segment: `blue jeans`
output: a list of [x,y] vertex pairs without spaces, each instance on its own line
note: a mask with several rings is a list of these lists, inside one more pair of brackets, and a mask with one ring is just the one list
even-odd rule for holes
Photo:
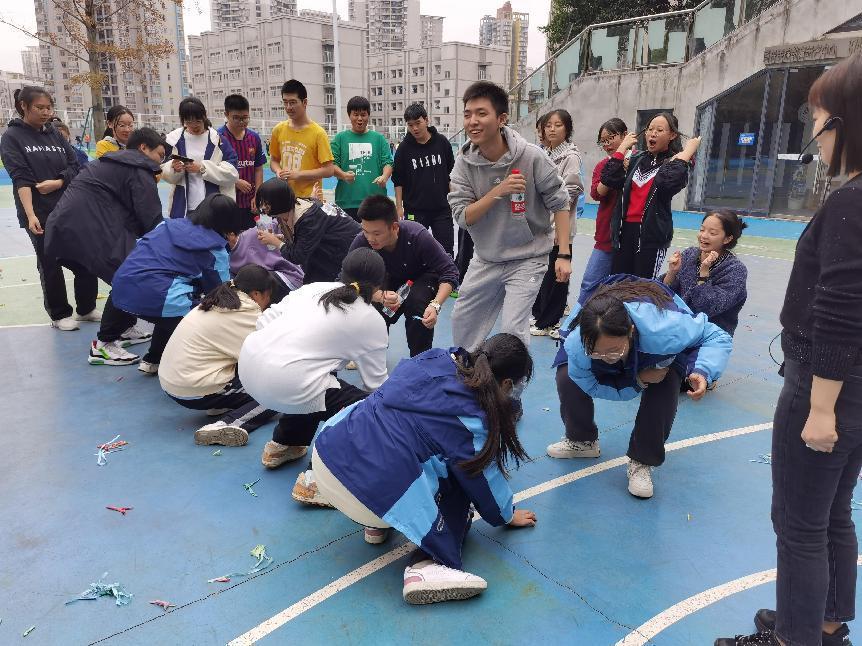
[[587,299],[595,289],[601,281],[608,277],[611,273],[611,269],[613,253],[604,251],[594,248],[589,259],[583,275],[578,300],[578,304],[583,305]]
[[820,646],[823,621],[845,622],[854,619],[855,609],[858,546],[855,527],[851,514],[851,500],[862,464],[862,366],[854,366],[846,377],[835,408],[838,439],[832,453],[817,452],[806,447],[801,435],[809,414],[812,377],[810,365],[786,360],[785,382],[778,401],[774,419],[772,445],[772,521],[777,538],[776,633],[786,646]]

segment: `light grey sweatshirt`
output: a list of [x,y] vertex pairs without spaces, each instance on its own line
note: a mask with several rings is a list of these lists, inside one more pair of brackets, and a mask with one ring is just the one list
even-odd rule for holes
[[[556,166],[546,153],[537,146],[530,144],[511,128],[504,126],[501,131],[509,150],[496,162],[491,162],[481,155],[477,146],[467,142],[456,159],[450,178],[451,191],[447,197],[456,222],[470,233],[474,242],[476,255],[486,262],[503,262],[545,256],[549,253],[553,243],[552,217],[555,212],[569,209],[569,194]],[[477,201],[505,178],[515,168],[526,178],[526,218],[513,217],[509,196],[497,201],[485,215],[472,225],[467,225],[465,211],[467,207]]]

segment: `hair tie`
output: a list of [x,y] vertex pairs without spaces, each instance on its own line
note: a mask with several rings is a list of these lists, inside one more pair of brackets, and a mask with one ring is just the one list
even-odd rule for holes
[[349,284],[356,290],[357,294],[360,294],[360,287],[358,283],[359,282],[353,282]]

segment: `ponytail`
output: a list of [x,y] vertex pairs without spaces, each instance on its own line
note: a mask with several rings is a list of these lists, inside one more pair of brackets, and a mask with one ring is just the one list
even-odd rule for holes
[[516,467],[529,457],[520,442],[516,432],[516,423],[520,416],[520,409],[513,404],[512,398],[503,391],[500,384],[504,379],[510,379],[514,386],[532,378],[533,362],[525,345],[518,337],[502,332],[484,341],[475,353],[460,354],[456,358],[457,371],[467,387],[473,390],[485,415],[488,434],[487,440],[478,454],[459,465],[472,477],[480,475],[493,461],[504,475],[508,476],[507,465],[510,458],[514,459]]
[[319,302],[328,314],[331,305],[340,310],[345,310],[347,305],[351,304],[361,297],[365,303],[370,304],[374,295],[383,285],[385,278],[385,265],[380,255],[368,248],[358,248],[349,253],[344,259],[340,279],[344,284],[324,294],[319,298]]
[[277,287],[274,276],[267,270],[259,265],[250,264],[242,267],[237,274],[235,278],[221,284],[209,292],[201,301],[199,308],[203,311],[208,311],[215,307],[227,310],[238,310],[241,306],[239,291],[249,294],[254,291],[271,294]]
[[14,106],[17,113],[23,118],[25,114],[22,104],[29,108],[36,99],[42,96],[47,97],[53,106],[53,100],[49,92],[44,88],[37,86],[25,86],[15,90],[13,94]]

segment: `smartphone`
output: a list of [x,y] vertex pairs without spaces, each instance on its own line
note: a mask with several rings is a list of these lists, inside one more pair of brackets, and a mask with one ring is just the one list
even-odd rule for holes
[[184,163],[185,164],[190,164],[194,162],[194,160],[190,158],[176,154],[171,154],[170,158],[174,160],[180,161]]

